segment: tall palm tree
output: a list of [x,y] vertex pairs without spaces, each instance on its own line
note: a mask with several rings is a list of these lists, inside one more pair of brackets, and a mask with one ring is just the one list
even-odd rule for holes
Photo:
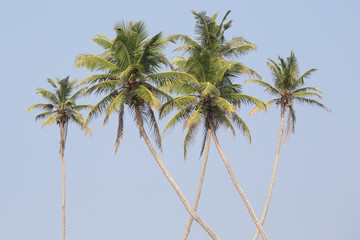
[[62,239],[65,240],[65,235],[66,231],[65,226],[65,201],[66,197],[65,184],[65,161],[64,154],[69,122],[72,122],[78,125],[86,133],[90,132],[90,130],[84,122],[83,118],[79,111],[92,108],[92,105],[77,105],[75,102],[81,94],[82,90],[77,91],[75,94],[71,95],[78,80],[69,81],[69,77],[62,79],[56,78],[56,82],[49,78],[47,80],[50,85],[54,88],[54,92],[39,88],[36,93],[46,99],[49,103],[43,103],[35,104],[26,109],[26,112],[36,109],[42,110],[44,112],[36,116],[35,120],[37,121],[42,119],[46,119],[43,123],[42,127],[56,123],[60,129],[60,146],[59,151],[62,161],[62,185],[63,189],[62,212]]
[[[329,111],[327,107],[313,98],[314,97],[321,99],[321,95],[323,92],[314,87],[304,87],[304,79],[308,77],[318,69],[311,69],[300,75],[297,59],[293,51],[286,60],[278,56],[279,63],[277,63],[271,59],[267,63],[273,76],[274,86],[264,81],[257,79],[251,79],[244,82],[249,82],[256,83],[265,89],[266,91],[275,96],[275,98],[265,103],[268,106],[275,104],[280,107],[281,113],[281,117],[280,130],[277,147],[275,161],[268,194],[266,202],[260,222],[263,226],[267,213],[273,189],[279,158],[280,149],[284,130],[284,124],[285,114],[288,113],[287,122],[287,126],[285,132],[285,145],[286,141],[286,138],[290,136],[291,131],[294,132],[296,118],[294,108],[294,102],[305,103],[311,105],[315,105]],[[259,231],[257,231],[253,239],[257,240],[259,235]],[[250,114],[250,115],[259,110],[259,108],[255,108]]]
[[[215,104],[234,104],[239,107],[241,102],[252,102],[261,105],[261,102],[253,98],[241,94],[240,85],[233,84],[231,79],[240,74],[246,73],[260,77],[256,72],[239,63],[227,61],[256,49],[256,45],[251,43],[240,37],[235,37],[231,40],[227,42],[224,35],[225,31],[231,27],[232,20],[225,22],[231,10],[229,10],[222,19],[220,24],[216,23],[217,13],[211,17],[206,16],[206,12],[200,12],[192,11],[196,19],[195,31],[197,35],[197,41],[185,35],[177,34],[168,37],[172,41],[182,40],[184,44],[174,51],[181,51],[189,55],[189,59],[178,57],[174,59],[174,63],[178,66],[180,73],[171,75],[175,78],[181,79],[181,81],[173,81],[164,88],[171,92],[174,90],[179,94],[187,94],[187,96],[182,96],[170,101],[164,105],[161,114],[165,115],[174,107],[180,107],[181,111],[171,120],[164,130],[166,130],[182,118],[183,119],[194,109],[199,110],[197,113],[204,111],[195,106],[206,98],[210,105],[213,104],[210,96],[220,96],[214,101],[222,101]],[[211,129],[209,124],[212,120],[207,119],[208,124],[204,124],[204,137],[201,155],[206,144],[204,159],[193,210],[197,210],[202,188],[207,162],[211,133]],[[189,128],[185,139],[184,146],[184,156],[186,159],[186,150],[193,133],[193,128],[197,128],[195,125],[191,127],[185,123],[184,126]],[[250,138],[250,133],[244,122],[237,116],[235,122],[241,120],[238,123],[244,134]],[[183,239],[187,239],[192,225],[193,218],[190,216],[184,235]],[[233,115],[235,107],[232,105],[231,110],[228,114]],[[193,103],[193,109],[183,109],[183,106],[189,107]],[[194,97],[198,93],[198,103]],[[231,126],[230,122],[226,121],[225,125]],[[208,111],[218,111],[213,108]],[[229,168],[231,173],[230,165],[224,164]],[[191,98],[196,102],[190,102]],[[191,77],[185,75],[190,73]],[[207,116],[206,110],[203,114]],[[226,114],[223,115],[226,119]],[[224,163],[228,161],[225,159]],[[242,196],[246,199],[245,195]]]
[[123,118],[126,105],[135,116],[135,121],[146,144],[161,169],[181,200],[186,209],[189,213],[207,232],[214,239],[219,239],[206,223],[198,216],[195,213],[159,157],[151,143],[144,128],[144,121],[148,123],[153,133],[156,144],[162,149],[160,131],[152,108],[158,109],[161,105],[159,100],[171,98],[151,84],[157,79],[152,77],[162,65],[170,65],[162,52],[168,42],[159,33],[147,40],[148,34],[144,23],[140,21],[119,24],[115,28],[117,34],[115,40],[110,40],[103,35],[96,35],[93,40],[99,45],[104,48],[105,52],[98,55],[90,54],[83,54],[78,56],[76,60],[75,67],[84,67],[92,71],[95,70],[103,72],[105,74],[94,75],[82,81],[81,84],[89,83],[90,87],[85,91],[85,95],[93,93],[98,94],[106,93],[106,95],[95,107],[90,113],[86,121],[87,122],[95,116],[104,112],[105,114],[104,124],[106,124],[110,114],[115,112],[118,113],[118,127],[115,145],[115,151],[117,151],[123,134]]
[[[188,59],[178,57],[174,59],[174,64],[179,72],[173,73],[172,80],[162,83],[162,88],[170,93],[174,92],[179,96],[170,100],[161,107],[160,112],[160,117],[165,117],[172,109],[177,109],[180,111],[172,117],[165,127],[164,131],[167,131],[180,121],[184,121],[183,127],[188,129],[184,141],[184,158],[186,158],[188,145],[192,142],[199,127],[202,126],[204,134],[203,144],[201,152],[203,152],[206,142],[206,156],[208,154],[209,140],[210,136],[212,135],[217,148],[236,188],[239,192],[249,211],[255,223],[260,230],[265,240],[266,235],[258,221],[252,208],[243,191],[239,185],[223,152],[217,139],[216,132],[221,126],[231,129],[235,136],[235,128],[231,122],[235,123],[237,128],[246,136],[251,139],[249,130],[244,121],[235,113],[241,104],[254,104],[260,108],[265,108],[264,103],[253,97],[242,94],[240,85],[232,82],[233,78],[243,73],[244,68],[240,63],[227,61],[217,56],[206,47],[202,47],[195,44]],[[206,165],[207,157],[205,156],[204,162],[194,209],[197,208],[199,193],[200,192]],[[192,220],[189,218],[189,223],[184,236],[185,240],[188,235]]]

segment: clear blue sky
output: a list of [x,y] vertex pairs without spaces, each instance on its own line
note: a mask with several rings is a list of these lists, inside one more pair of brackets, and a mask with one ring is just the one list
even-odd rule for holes
[[[36,112],[24,113],[27,107],[43,100],[34,93],[38,87],[49,88],[45,78],[67,77],[83,79],[91,74],[86,70],[73,68],[75,57],[81,53],[97,53],[101,51],[90,38],[100,33],[113,38],[113,25],[120,20],[144,20],[152,36],[161,31],[166,35],[181,33],[194,37],[194,20],[191,10],[205,10],[211,15],[218,11],[220,18],[231,8],[229,18],[235,21],[225,37],[241,36],[258,45],[258,51],[241,58],[240,62],[258,71],[267,82],[272,80],[266,64],[267,58],[287,57],[291,50],[295,51],[302,73],[312,67],[320,70],[308,80],[308,85],[317,87],[325,92],[323,102],[333,111],[329,113],[315,107],[296,106],[297,115],[296,132],[281,152],[277,179],[268,217],[264,228],[271,240],[297,240],[310,239],[319,240],[360,239],[360,206],[359,101],[360,33],[360,2],[355,0],[251,1],[228,0],[218,1],[146,1],[142,0],[122,1],[39,1],[1,1],[0,12],[1,80],[0,97],[2,104],[0,123],[0,240],[38,240],[61,239],[61,162],[58,155],[59,133],[57,126],[41,129],[41,123],[34,123]],[[151,239],[164,240],[181,239],[188,217],[187,213],[141,139],[131,117],[126,115],[126,131],[118,154],[114,156],[114,143],[116,131],[116,117],[112,118],[107,126],[101,129],[101,119],[92,122],[93,138],[85,137],[78,128],[70,126],[66,150],[67,190],[67,240],[86,240]],[[240,134],[234,139],[229,132],[219,131],[220,142],[240,183],[244,189],[258,216],[262,213],[274,160],[280,120],[280,110],[275,108],[268,113],[248,118],[249,108],[244,107],[240,113],[250,128],[254,143],[250,146]],[[223,240],[252,239],[255,227],[240,197],[233,186],[214,145],[211,145],[209,162],[198,213]],[[184,163],[182,148],[184,134],[179,126],[165,137],[162,159],[192,205],[194,200],[202,161],[198,159],[201,142],[198,138],[190,150],[188,162]],[[243,91],[265,101],[270,97],[255,86],[245,86]],[[209,238],[198,224],[194,224],[189,239],[200,240]],[[169,57],[174,57],[172,45],[166,51]],[[94,103],[98,99],[91,97],[80,101]],[[165,121],[160,121],[162,129]]]

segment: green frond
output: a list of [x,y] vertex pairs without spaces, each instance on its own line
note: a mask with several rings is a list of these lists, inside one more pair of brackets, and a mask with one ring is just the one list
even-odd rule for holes
[[93,84],[98,82],[102,82],[108,80],[114,80],[116,79],[112,76],[108,74],[96,74],[98,75],[93,75],[89,77],[86,78],[80,82],[77,86],[80,86],[84,84]]
[[172,81],[178,79],[179,79],[187,83],[190,83],[198,85],[199,83],[197,79],[192,75],[184,72],[178,72],[173,71],[169,72],[166,72],[153,74],[149,76],[149,77],[155,81],[160,84],[163,84],[168,81]]
[[44,112],[42,113],[37,115],[35,119],[36,122],[45,118],[52,114],[54,114],[54,112],[52,111],[46,111],[48,112]]
[[252,51],[256,50],[257,48],[256,44],[245,44],[239,46],[227,49],[223,49],[220,53],[221,56],[228,57],[237,57],[243,55],[245,55]]
[[194,46],[192,45],[183,45],[179,47],[178,47],[173,50],[175,52],[183,52],[185,53],[194,51]]
[[55,90],[56,89],[58,88],[58,87],[54,81],[52,79],[48,78],[47,77],[47,82],[53,86]]
[[225,99],[221,97],[216,97],[212,99],[211,104],[212,105],[220,107],[225,113],[230,115],[236,112],[236,108],[229,102]]
[[36,92],[36,94],[38,94],[42,96],[44,98],[48,100],[55,105],[60,104],[60,99],[58,99],[56,95],[53,93],[47,90],[43,89],[38,89]]
[[304,84],[304,78],[309,78],[311,74],[319,70],[317,69],[311,69],[307,71],[306,71],[303,75],[299,77],[295,84],[296,87],[301,86]]
[[139,85],[132,90],[136,95],[138,97],[148,104],[149,105],[155,107],[155,109],[158,109],[161,105],[160,101],[156,98],[156,97],[149,89],[142,85]]
[[203,82],[201,83],[200,83],[197,89],[201,94],[202,95],[212,95],[219,96],[220,94],[220,92],[212,83],[208,82]]
[[124,112],[124,105],[120,105],[119,108],[118,123],[117,134],[115,144],[115,153],[117,152],[120,145],[121,139],[122,141],[123,134],[124,122],[123,118]]
[[39,104],[35,104],[26,109],[25,112],[31,111],[35,109],[37,109],[47,111],[51,111],[54,107],[54,105],[50,104],[41,103]]
[[[279,99],[275,99],[271,100],[267,102],[264,103],[266,107],[266,109],[268,109],[275,103],[277,103],[275,102],[281,100]],[[260,110],[265,110],[258,107],[256,107],[249,113],[249,117],[250,116],[256,113]]]
[[180,111],[172,117],[166,125],[163,131],[163,134],[167,131],[174,127],[177,122],[184,120],[188,118],[188,114],[190,109],[190,107],[187,108]]
[[193,104],[197,101],[197,96],[185,95],[184,96],[180,96],[176,98],[172,99],[161,106],[160,111],[159,109],[160,114],[160,118],[164,117],[165,116],[172,110],[175,108],[182,110],[187,107]]
[[73,65],[77,68],[84,67],[89,70],[92,71],[99,71],[110,72],[115,71],[120,69],[116,66],[116,65],[109,61],[97,55],[91,54],[82,54],[78,55],[75,61],[75,65]]
[[[53,125],[51,124],[56,123],[56,119],[58,114],[57,113],[53,113],[50,117],[45,120],[42,126],[43,127],[47,125]],[[42,118],[42,116],[41,118],[39,114],[36,118],[38,119]]]
[[99,34],[94,37],[93,36],[93,41],[99,45],[101,47],[106,50],[110,49],[111,48],[113,44],[111,40],[108,39],[105,35]]
[[159,127],[157,122],[156,119],[155,115],[152,109],[149,107],[146,116],[147,114],[148,123],[149,121],[150,131],[151,131],[156,144],[160,149],[162,153],[163,152],[162,139]]
[[247,105],[253,104],[261,109],[266,111],[266,105],[260,100],[254,97],[247,95],[239,93],[232,93],[228,94],[224,94],[223,97],[225,98],[231,103],[236,106],[240,106],[242,104],[249,104]]
[[187,150],[188,146],[192,144],[195,136],[196,134],[197,129],[199,126],[199,124],[192,124],[194,125],[189,125],[188,128],[187,132],[185,136],[184,143],[184,161],[186,161],[187,155]]
[[99,94],[111,92],[116,90],[119,84],[119,81],[117,80],[110,80],[102,82],[93,85],[89,88],[85,89],[82,95],[89,95],[93,93],[94,91],[97,95]]
[[315,91],[318,93],[322,94],[324,93],[320,90],[314,87],[306,87],[302,88],[299,88],[291,92],[293,93],[302,92],[306,92],[310,90]]
[[255,83],[264,88],[265,88],[266,91],[273,95],[282,95],[282,94],[281,90],[280,90],[266,82],[258,79],[251,79],[247,80],[243,83]]
[[119,107],[123,106],[125,104],[126,100],[126,95],[125,91],[121,91],[108,105],[107,109],[106,110],[105,117],[102,126],[104,126],[107,122],[109,117],[112,113],[117,112],[119,111]]
[[172,42],[177,42],[179,39],[184,43],[188,45],[191,45],[196,47],[200,47],[197,42],[189,37],[189,36],[181,34],[176,34],[168,36],[168,40]]
[[[236,136],[235,128],[233,126],[231,122],[226,115],[222,112],[220,112],[220,115],[219,113],[217,121],[220,122],[221,122],[221,126],[223,126],[227,128],[230,128],[234,137]],[[230,116],[232,115],[231,113]]]
[[295,98],[294,96],[294,100],[296,100],[301,103],[306,103],[310,105],[315,105],[322,108],[327,111],[330,112],[330,109],[329,109],[323,104],[315,100],[303,97],[296,96]]
[[304,97],[308,96],[310,97],[315,96],[319,98],[320,99],[323,97],[317,93],[313,92],[301,92],[299,91],[291,94],[295,97]]
[[233,114],[232,117],[233,122],[236,123],[237,126],[245,137],[249,140],[250,144],[252,141],[250,131],[248,127],[244,121],[236,114]]
[[196,125],[199,125],[201,121],[203,118],[203,116],[201,112],[201,107],[203,106],[199,105],[197,110],[186,120],[184,127],[189,128]]
[[72,109],[76,111],[88,110],[92,110],[95,106],[91,105],[75,105],[77,106],[73,106]]
[[113,92],[104,97],[101,101],[96,104],[89,113],[87,119],[86,118],[85,124],[87,125],[90,120],[102,113],[107,106],[111,103],[116,96],[118,96],[118,92],[114,91],[116,92]]

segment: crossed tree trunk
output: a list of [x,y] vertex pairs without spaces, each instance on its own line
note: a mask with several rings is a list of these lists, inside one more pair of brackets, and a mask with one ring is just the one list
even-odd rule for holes
[[219,240],[220,239],[206,223],[197,215],[188,202],[178,186],[177,185],[173,179],[163,163],[156,152],[149,139],[145,131],[141,117],[139,107],[135,105],[135,111],[137,123],[138,124],[141,135],[143,138],[153,156],[164,174],[171,185],[174,189],[188,212],[192,217],[192,218],[196,220],[211,237],[211,238],[215,240]]
[[[206,168],[207,164],[208,157],[210,145],[211,135],[211,131],[209,130],[207,134],[207,139],[204,158],[202,169],[199,182],[198,187],[197,193],[195,201],[193,208],[194,212],[198,211],[197,210],[202,189],[203,182]],[[183,238],[183,240],[185,240],[187,239],[190,232],[191,226],[192,226],[193,218],[194,217],[190,216],[189,219]]]
[[242,189],[238,183],[228,162],[221,148],[219,143],[215,132],[212,126],[211,127],[211,131],[215,144],[222,159],[228,172],[233,183],[235,187],[238,191],[248,210],[255,224],[260,232],[261,236],[262,236],[263,240],[268,240],[268,239],[262,227],[262,226],[258,220],[251,205]]
[[[277,149],[276,153],[276,157],[274,166],[271,180],[268,194],[265,206],[263,212],[260,222],[261,225],[263,225],[267,214],[270,201],[272,194],[275,178],[278,164],[280,149],[282,140],[283,132],[284,120],[285,110],[286,109],[282,108],[281,113],[281,118],[280,131],[278,141]],[[253,240],[257,240],[259,236],[259,230],[257,230]]]

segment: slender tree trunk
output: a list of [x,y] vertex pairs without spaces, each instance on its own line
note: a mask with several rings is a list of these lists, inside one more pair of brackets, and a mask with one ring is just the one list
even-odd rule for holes
[[[193,209],[194,212],[196,213],[199,202],[200,196],[201,194],[204,177],[207,164],[208,156],[210,145],[211,136],[211,132],[209,129],[207,136],[206,148],[205,151],[204,160],[201,173],[200,179],[199,181],[197,193]],[[185,240],[187,239],[190,232],[191,226],[192,226],[193,218],[194,217],[190,216],[183,238],[183,240]]]
[[265,233],[256,216],[245,194],[240,186],[237,181],[229,164],[221,148],[214,130],[211,125],[211,130],[215,144],[218,150],[219,154],[220,154],[228,172],[233,183],[238,191],[246,206],[255,224],[259,230],[261,235],[264,240],[268,240],[268,239]]
[[136,117],[140,132],[144,140],[153,156],[164,174],[169,182],[176,192],[185,207],[188,212],[203,228],[211,237],[212,239],[216,240],[220,239],[210,228],[199,216],[197,216],[193,210],[183,194],[173,179],[163,163],[156,152],[149,139],[144,129],[143,124],[138,106],[136,106],[135,109]]
[[62,240],[65,240],[65,235],[66,231],[65,224],[65,201],[66,197],[65,186],[65,160],[64,155],[66,138],[67,134],[67,125],[66,123],[64,124],[60,124],[60,153],[62,160],[62,188],[63,193],[62,206]]
[[[260,222],[261,225],[263,225],[267,214],[270,201],[272,194],[275,179],[278,163],[280,150],[282,139],[283,134],[284,118],[285,112],[285,108],[282,108],[281,113],[281,118],[280,131],[279,135],[275,162],[271,179],[271,181],[267,198],[265,206],[263,212]],[[253,240],[257,240],[259,236],[259,230],[257,229],[256,233],[253,239]]]

